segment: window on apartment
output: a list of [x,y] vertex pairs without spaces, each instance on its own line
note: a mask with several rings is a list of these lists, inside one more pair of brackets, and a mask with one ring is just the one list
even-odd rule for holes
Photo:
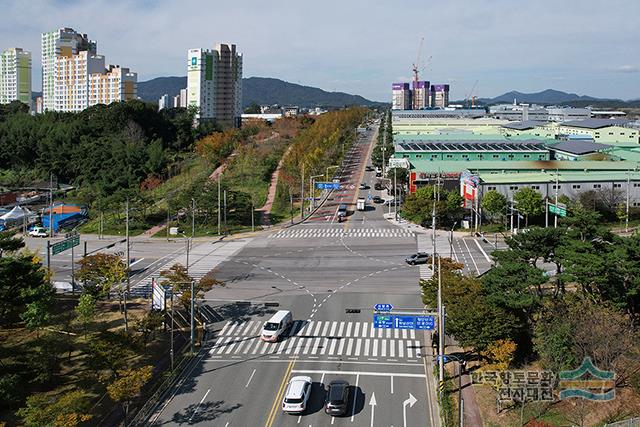
[[601,188],[601,184],[594,184],[593,187],[595,189],[599,189]]
[[489,191],[493,191],[491,190],[495,191],[496,190],[496,186],[488,186],[487,189]]
[[634,182],[633,187],[640,187],[640,183],[635,183]]
[[581,187],[581,185],[577,184],[573,184],[572,187],[574,189],[580,189]]
[[623,185],[619,183],[618,183],[614,183],[613,186],[615,188],[619,188]]
[[556,184],[552,185],[552,189],[559,189],[561,188],[560,185],[554,185]]
[[513,190],[517,190],[520,188],[517,186],[510,186],[510,190],[515,191]]
[[532,185],[531,188],[535,190],[539,190],[540,188],[540,186],[538,185]]

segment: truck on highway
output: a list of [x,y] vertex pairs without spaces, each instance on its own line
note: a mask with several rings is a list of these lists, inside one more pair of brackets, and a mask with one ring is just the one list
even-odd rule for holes
[[366,208],[366,199],[363,197],[361,197],[357,199],[356,207],[358,211],[364,211]]

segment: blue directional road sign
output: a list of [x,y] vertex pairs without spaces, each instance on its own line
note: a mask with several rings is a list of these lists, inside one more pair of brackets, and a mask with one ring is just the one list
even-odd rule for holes
[[394,324],[394,316],[390,315],[374,314],[374,328],[387,329],[389,329],[393,328]]
[[404,316],[396,315],[394,319],[394,328],[397,329],[416,329],[416,320],[415,316]]
[[433,316],[416,316],[416,318],[415,329],[420,330],[431,330],[435,329],[435,317]]
[[379,303],[374,305],[374,309],[377,311],[390,311],[393,309],[393,305],[392,304],[384,303]]
[[315,184],[317,189],[325,190],[329,190],[333,189],[335,190],[340,189],[340,183],[326,182],[316,182]]

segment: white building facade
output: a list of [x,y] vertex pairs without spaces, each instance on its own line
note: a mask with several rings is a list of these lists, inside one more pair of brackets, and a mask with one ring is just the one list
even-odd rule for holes
[[196,120],[211,120],[227,127],[233,126],[238,128],[241,124],[242,102],[242,55],[236,51],[236,46],[232,44],[218,44],[214,50],[204,49],[189,49],[188,54],[187,77],[187,87],[186,92],[187,106],[197,107]]
[[20,48],[10,48],[3,51],[0,57],[0,104],[8,103],[17,100],[31,106],[31,94],[32,66],[31,53]]

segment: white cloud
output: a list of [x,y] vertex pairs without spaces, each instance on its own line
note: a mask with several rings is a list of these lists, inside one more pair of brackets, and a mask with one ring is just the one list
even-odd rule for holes
[[632,65],[621,65],[621,66],[614,68],[613,71],[621,73],[636,73],[640,72],[640,66]]
[[[211,47],[218,42],[235,42],[244,56],[244,75],[273,77],[332,90],[354,92],[373,99],[389,100],[391,83],[399,76],[410,76],[411,64],[415,61],[420,37],[426,37],[422,58],[432,57],[423,78],[436,83],[457,80],[452,87],[452,98],[465,96],[463,91],[479,78],[480,96],[494,96],[509,90],[534,90],[548,88],[552,79],[536,79],[534,75],[570,75],[558,89],[600,96],[628,98],[640,96],[630,71],[613,80],[603,64],[624,64],[626,58],[637,56],[640,36],[632,16],[640,16],[640,3],[636,0],[608,0],[606,14],[602,14],[600,0],[582,0],[578,9],[573,2],[546,0],[522,3],[509,0],[430,0],[397,0],[393,2],[373,2],[366,0],[326,0],[322,2],[269,2],[254,0],[221,3],[208,0],[94,0],[85,2],[74,0],[0,0],[0,47],[20,46],[33,51],[34,87],[40,87],[40,33],[64,26],[72,27],[98,41],[98,50],[111,63],[127,66],[138,72],[140,81],[161,75],[186,75],[186,50],[191,47]],[[414,25],[421,15],[425,25]],[[523,25],[535,21],[535,27]]]

